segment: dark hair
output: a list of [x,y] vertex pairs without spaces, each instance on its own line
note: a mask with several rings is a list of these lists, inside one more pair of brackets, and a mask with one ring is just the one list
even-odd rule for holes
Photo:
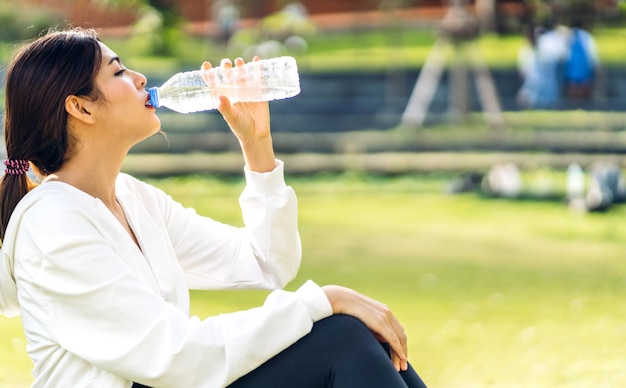
[[[55,172],[60,168],[72,145],[72,139],[69,139],[67,127],[68,117],[65,107],[65,101],[69,95],[85,96],[94,100],[98,99],[99,93],[95,87],[94,80],[100,68],[102,55],[96,31],[77,28],[65,31],[52,31],[21,48],[9,65],[6,77],[4,123],[5,140],[8,159],[30,161],[37,174],[45,176]],[[37,185],[26,174],[18,175],[5,174],[0,183],[0,239],[3,239],[9,219],[17,204],[28,191]]]

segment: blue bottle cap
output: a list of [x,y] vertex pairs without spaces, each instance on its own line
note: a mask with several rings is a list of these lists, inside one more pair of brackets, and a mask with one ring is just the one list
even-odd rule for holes
[[149,95],[149,99],[150,105],[151,105],[156,108],[158,108],[160,107],[158,95],[157,87],[153,87],[148,90]]

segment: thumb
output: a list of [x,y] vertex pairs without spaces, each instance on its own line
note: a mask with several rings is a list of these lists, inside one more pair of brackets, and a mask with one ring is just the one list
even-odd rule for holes
[[223,95],[219,95],[218,98],[219,102],[217,108],[219,112],[223,115],[231,115],[232,113],[232,105],[227,97]]

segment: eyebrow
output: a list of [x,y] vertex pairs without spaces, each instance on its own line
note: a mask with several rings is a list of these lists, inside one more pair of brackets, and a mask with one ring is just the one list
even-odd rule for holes
[[120,58],[117,56],[113,57],[109,60],[109,61],[107,65],[111,65],[112,63],[117,61],[119,65],[120,64],[121,64]]

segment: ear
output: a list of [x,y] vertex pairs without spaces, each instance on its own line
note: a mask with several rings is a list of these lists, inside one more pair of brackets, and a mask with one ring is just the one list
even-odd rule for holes
[[65,108],[69,115],[87,124],[91,124],[95,123],[95,117],[93,113],[93,110],[95,107],[94,103],[81,97],[71,95],[66,98],[65,103]]

